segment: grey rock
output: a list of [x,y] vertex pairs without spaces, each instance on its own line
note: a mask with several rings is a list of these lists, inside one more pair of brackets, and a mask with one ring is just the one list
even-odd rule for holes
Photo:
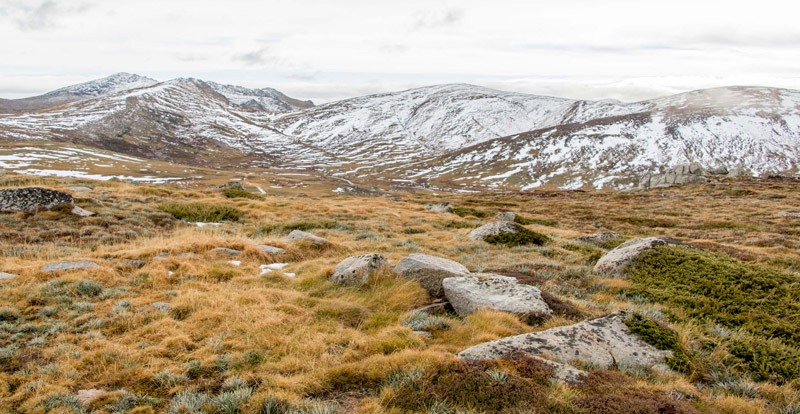
[[497,219],[505,221],[515,221],[517,214],[512,212],[500,212],[496,217]]
[[162,252],[153,257],[155,258],[153,259],[166,259],[170,256],[168,252]]
[[278,247],[266,245],[258,245],[255,247],[268,255],[277,255],[282,254],[286,252],[286,250]]
[[82,217],[88,217],[93,215],[96,213],[80,208],[82,207],[75,206],[71,209],[71,213]]
[[0,212],[6,212],[13,213],[18,212],[35,213],[41,211],[51,210],[58,207],[73,205],[73,198],[70,194],[58,191],[37,187],[26,187],[0,190]]
[[294,230],[287,236],[287,240],[298,242],[299,241],[307,241],[315,245],[323,245],[330,243],[326,239],[316,236],[310,233],[305,232],[298,230]]
[[428,293],[433,297],[441,297],[445,294],[442,285],[442,280],[449,277],[457,277],[468,276],[470,273],[466,267],[459,263],[445,258],[423,254],[412,254],[403,259],[395,266],[394,271],[404,277],[417,280]]
[[344,260],[336,266],[330,279],[332,282],[349,285],[362,285],[366,283],[371,275],[385,267],[390,267],[389,263],[382,255],[375,253],[370,253],[362,255],[350,257]]
[[681,165],[670,168],[663,173],[658,174],[648,174],[642,177],[639,183],[639,188],[656,188],[667,187],[675,185],[683,185],[707,181],[708,172],[697,161],[690,164]]
[[784,211],[779,214],[780,216],[785,217],[796,218],[800,218],[800,212],[796,211]]
[[83,261],[69,262],[66,261],[62,262],[57,262],[49,263],[42,267],[41,271],[47,272],[64,271],[86,269],[96,268],[99,267],[96,263],[87,261]]
[[533,286],[518,283],[516,278],[512,277],[489,274],[477,274],[469,276],[443,279],[442,284],[445,295],[459,316],[465,317],[481,309],[489,309],[507,312],[527,317],[532,316],[542,317],[550,315],[552,311],[542,297],[539,289]]
[[185,252],[177,255],[177,258],[181,259],[194,258],[198,255],[192,252]]
[[523,229],[523,227],[516,223],[508,221],[496,221],[484,225],[475,229],[469,233],[468,237],[473,240],[482,241],[487,237],[507,233],[517,233]]
[[436,212],[448,213],[452,211],[452,207],[451,203],[447,202],[446,202],[435,204],[431,203],[427,204],[423,207],[427,210],[430,210]]
[[213,253],[218,253],[227,255],[232,256],[236,256],[241,254],[242,252],[238,250],[228,248],[218,247],[220,248],[215,248],[210,251]]
[[622,276],[629,266],[637,260],[645,252],[658,246],[667,245],[686,245],[683,243],[669,239],[654,237],[648,237],[629,240],[607,253],[599,259],[594,268],[595,272],[617,276]]
[[92,191],[92,189],[88,187],[78,186],[74,186],[70,187],[65,187],[64,189],[69,191],[78,192],[87,192]]
[[540,356],[563,363],[569,363],[575,360],[601,367],[608,368],[615,364],[632,363],[643,366],[655,367],[666,371],[670,370],[664,365],[665,358],[672,356],[672,352],[660,350],[648,344],[631,332],[624,323],[627,315],[623,310],[601,317],[587,320],[573,325],[557,327],[539,332],[519,335],[488,342],[471,347],[459,353],[459,357],[471,360],[495,359],[519,352],[536,357]]
[[138,269],[144,267],[146,263],[144,261],[135,259],[126,259],[122,260],[122,265]]
[[720,166],[713,168],[708,168],[707,172],[712,175],[725,175],[729,174],[729,171],[727,167],[723,165],[724,166]]
[[160,311],[166,311],[170,310],[172,306],[171,303],[165,302],[154,302],[150,304],[152,305],[151,306]]
[[235,188],[244,189],[243,183],[235,181],[229,181],[231,182],[217,186],[211,188],[214,189],[218,189]]
[[9,280],[14,279],[19,277],[19,275],[4,272],[0,272],[0,280]]
[[588,235],[578,237],[576,240],[587,243],[600,245],[610,241],[618,239],[622,237],[619,233],[608,231],[600,232]]

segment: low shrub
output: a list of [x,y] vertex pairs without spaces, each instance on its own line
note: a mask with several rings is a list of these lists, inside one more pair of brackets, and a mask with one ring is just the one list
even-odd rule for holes
[[554,227],[558,225],[558,221],[554,219],[538,218],[527,218],[517,215],[513,221],[517,223],[523,225],[527,225],[532,224],[546,226]]
[[461,217],[472,216],[478,218],[487,218],[492,216],[496,213],[489,211],[475,209],[471,208],[461,207],[455,207],[457,208],[452,208],[451,213],[455,214]]
[[641,338],[645,342],[660,350],[672,351],[673,356],[665,360],[669,367],[679,372],[686,373],[690,372],[691,365],[688,357],[685,351],[681,347],[676,333],[652,320],[645,317],[638,313],[634,313],[627,318],[624,322],[627,327]]
[[255,194],[248,191],[241,187],[231,186],[233,187],[227,187],[222,190],[223,195],[228,198],[243,198],[255,200],[264,200],[264,196],[259,194]]
[[286,223],[273,223],[262,225],[256,230],[256,235],[265,235],[275,233],[287,233],[294,230],[307,231],[317,229],[331,229],[338,226],[338,222],[327,218],[319,217],[311,217]]
[[666,228],[675,227],[679,224],[676,221],[662,218],[648,218],[636,216],[626,216],[620,217],[614,219],[620,222],[634,225],[647,227],[654,228]]
[[512,247],[535,244],[536,245],[543,245],[550,240],[546,235],[523,228],[519,231],[515,233],[499,233],[501,234],[487,236],[484,240],[486,242],[497,245],[502,245],[508,247]]
[[191,222],[210,222],[233,221],[238,221],[242,215],[241,211],[234,207],[201,202],[169,202],[158,205],[159,210],[170,214],[179,219]]

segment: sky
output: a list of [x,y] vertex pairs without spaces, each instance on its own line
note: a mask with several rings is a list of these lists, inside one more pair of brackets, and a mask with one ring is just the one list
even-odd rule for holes
[[702,88],[733,85],[755,85],[800,89],[800,1],[761,1],[535,0],[384,1],[340,0],[249,1],[233,0],[0,0],[0,98],[18,98],[36,95],[58,88],[124,71],[163,80],[188,76],[249,87],[274,87],[291,96],[321,103],[350,97],[442,83],[470,83],[505,90],[580,99],[613,99],[635,101]]

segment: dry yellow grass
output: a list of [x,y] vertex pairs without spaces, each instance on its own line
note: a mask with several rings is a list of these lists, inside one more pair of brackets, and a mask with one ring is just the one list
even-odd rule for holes
[[[624,294],[631,284],[625,280],[594,277],[590,266],[606,249],[573,241],[573,237],[610,228],[628,237],[659,235],[678,238],[749,261],[767,263],[797,272],[800,228],[799,221],[777,215],[800,204],[797,183],[777,180],[742,180],[733,182],[627,193],[548,192],[519,194],[448,195],[406,194],[399,203],[386,197],[335,196],[323,191],[299,198],[290,194],[267,194],[264,200],[227,199],[214,189],[90,182],[93,190],[80,205],[99,213],[96,226],[113,221],[115,228],[105,227],[108,238],[78,243],[86,224],[59,213],[0,215],[0,230],[15,234],[13,242],[3,241],[1,270],[21,277],[0,282],[0,305],[17,319],[3,321],[0,347],[9,354],[0,373],[0,406],[11,412],[45,412],[45,402],[55,394],[71,395],[82,389],[124,390],[157,398],[151,409],[164,412],[178,391],[189,389],[213,395],[221,394],[225,380],[239,376],[254,392],[242,411],[258,412],[257,402],[271,395],[298,403],[314,397],[335,402],[343,412],[386,413],[399,411],[381,404],[381,387],[393,373],[441,366],[452,362],[454,353],[481,342],[573,323],[573,318],[557,317],[531,327],[510,314],[483,310],[463,319],[447,317],[450,327],[425,338],[402,324],[409,311],[431,302],[419,285],[386,272],[362,287],[339,286],[327,280],[335,264],[351,255],[379,251],[393,264],[410,253],[428,253],[457,260],[474,271],[497,270],[531,275],[540,286],[577,307],[588,318],[626,307],[651,312],[660,308],[635,302]],[[554,238],[547,246],[505,248],[469,240],[465,234],[486,220],[424,211],[423,203],[442,199],[463,206],[557,220],[556,226],[526,226]],[[748,400],[699,389],[683,376],[656,374],[635,386],[661,395],[675,390],[699,396],[708,412],[766,412],[767,400],[786,404],[798,401],[792,386],[762,385],[763,396]],[[200,228],[174,220],[151,219],[159,202],[188,201],[236,207],[244,215],[240,221]],[[328,248],[286,242],[287,224],[311,227],[308,231],[331,240]],[[101,265],[97,269],[47,273],[38,270],[48,262],[86,257]],[[579,412],[572,403],[583,395],[579,389],[554,384],[548,398],[565,412]],[[1,177],[4,186],[35,185],[61,188],[85,181]],[[685,347],[698,347],[692,326],[675,326]],[[76,283],[94,281],[102,291],[92,295],[76,293]],[[271,258],[255,247],[263,243],[284,248],[287,252]],[[261,264],[289,263],[284,269],[262,274]],[[240,256],[228,256],[211,251],[219,246],[243,251]],[[143,260],[146,264],[139,269],[120,265],[123,259]],[[153,302],[171,302],[170,311],[154,309]],[[130,237],[116,237],[133,227],[143,229]]]

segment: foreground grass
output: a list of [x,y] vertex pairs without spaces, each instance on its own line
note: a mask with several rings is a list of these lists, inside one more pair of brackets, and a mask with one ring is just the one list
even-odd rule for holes
[[[84,184],[95,186],[97,219],[77,219],[62,213],[0,215],[2,230],[16,235],[2,244],[2,271],[19,274],[21,278],[0,282],[0,407],[9,412],[215,412],[276,413],[533,412],[541,413],[702,412],[789,412],[798,401],[797,381],[789,371],[777,375],[796,345],[796,281],[799,225],[777,214],[800,201],[794,186],[768,181],[731,183],[725,188],[693,187],[621,194],[611,192],[513,195],[448,196],[447,200],[467,208],[462,217],[422,210],[423,196],[406,201],[313,194],[302,199],[267,194],[263,200],[224,195],[216,190],[36,179],[36,184],[55,188]],[[452,354],[483,341],[568,324],[628,307],[659,324],[642,326],[687,354],[685,374],[657,373],[636,366],[594,372],[584,386],[563,386],[548,381],[545,369],[523,358],[465,365]],[[450,314],[422,321],[412,310],[431,302],[419,285],[386,273],[362,287],[343,287],[327,281],[334,266],[347,256],[377,251],[394,263],[411,252],[434,254],[462,262],[472,270],[505,272],[544,289],[567,310],[535,327],[506,313],[482,311],[462,320]],[[592,264],[612,246],[591,246],[572,239],[597,229],[619,230],[626,238],[659,234],[701,245],[717,253],[665,249],[652,254],[631,280],[601,278],[591,273]],[[471,241],[466,234],[502,209],[546,221],[527,223],[529,230],[547,236],[547,244],[511,247]],[[51,274],[38,270],[47,261],[81,257],[98,262],[98,269]],[[294,228],[311,231],[332,241],[330,248],[288,243],[281,237]],[[77,390],[99,388],[111,393],[85,407],[76,400]],[[110,234],[137,229],[136,234],[87,242],[97,231],[98,226]],[[265,243],[286,249],[285,254],[270,258],[254,246]],[[178,221],[224,222],[220,227],[195,228]],[[284,269],[263,273],[259,265],[288,262]],[[243,252],[233,258],[211,251],[220,246]],[[672,221],[663,227],[630,216]],[[144,261],[142,268],[123,265],[123,258]],[[169,310],[153,308],[154,301],[171,303]],[[412,327],[430,332],[430,338],[413,332]],[[16,178],[5,185],[31,185]],[[713,220],[737,225],[702,225]],[[746,360],[744,355],[778,358]],[[680,269],[663,278],[668,266]],[[760,377],[758,366],[770,367]]]

